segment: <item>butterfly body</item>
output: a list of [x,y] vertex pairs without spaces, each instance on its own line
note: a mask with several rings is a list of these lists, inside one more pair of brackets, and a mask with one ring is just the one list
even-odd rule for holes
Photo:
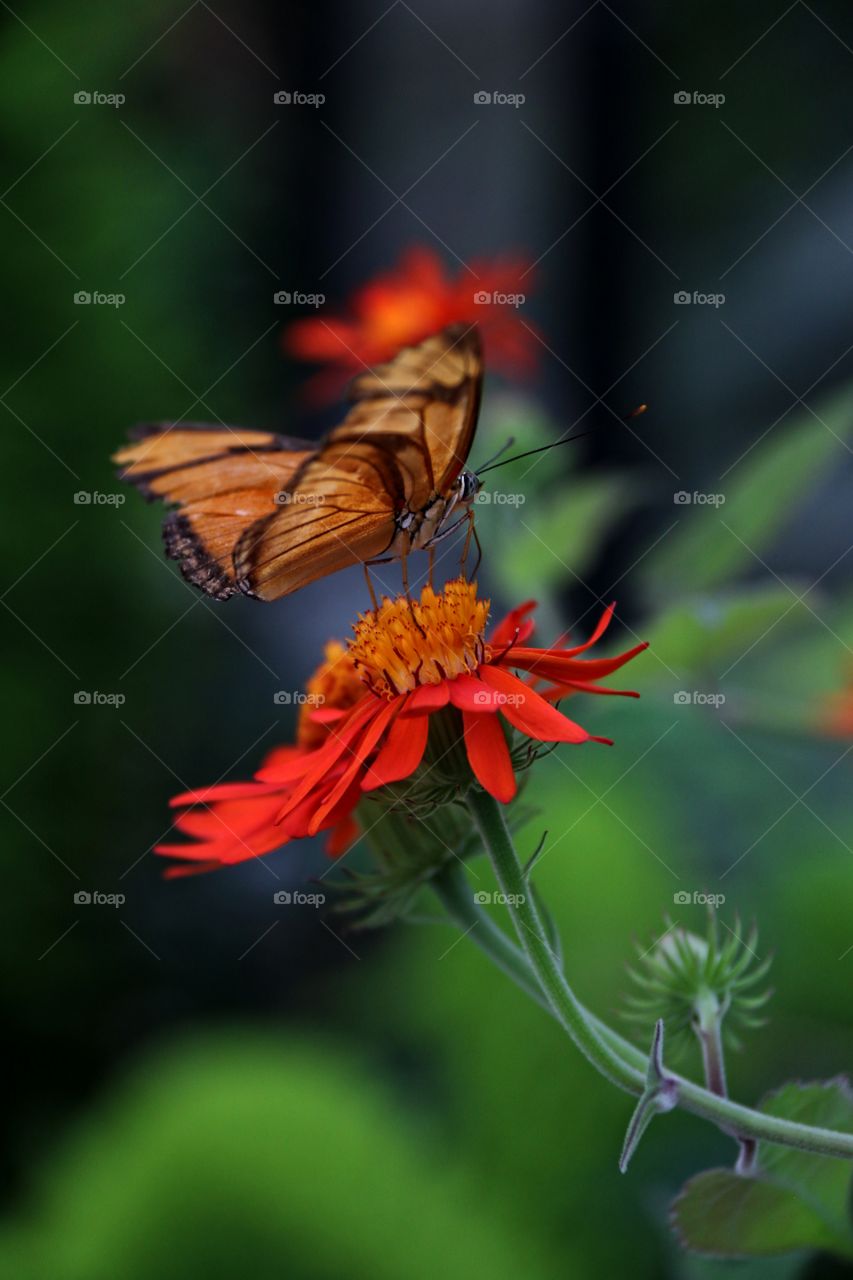
[[354,380],[350,413],[318,445],[268,432],[221,427],[160,424],[140,429],[137,441],[115,454],[123,478],[137,484],[148,498],[161,498],[178,506],[163,524],[167,554],[178,561],[185,578],[220,601],[239,592],[266,600],[275,600],[348,565],[400,557],[432,545],[464,519],[480,486],[475,473],[464,469],[476,426],[482,377],[479,340],[474,326],[451,326]]

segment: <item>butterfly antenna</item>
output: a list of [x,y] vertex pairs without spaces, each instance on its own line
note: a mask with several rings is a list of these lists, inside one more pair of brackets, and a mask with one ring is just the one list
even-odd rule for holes
[[478,474],[487,469],[501,457],[515,442],[515,438],[510,436],[497,452],[488,459],[486,461],[476,474]]
[[[478,477],[490,470],[552,449],[561,445],[578,440],[592,434],[594,428],[584,432],[568,436],[561,439],[497,462],[493,461],[477,470],[476,474]],[[645,413],[648,409],[647,404],[641,404],[619,420],[627,422]]]

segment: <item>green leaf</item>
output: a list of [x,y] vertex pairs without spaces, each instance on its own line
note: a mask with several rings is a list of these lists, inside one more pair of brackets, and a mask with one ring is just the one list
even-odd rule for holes
[[[755,1175],[742,1176],[730,1170],[717,1169],[702,1173],[688,1182],[673,1205],[671,1221],[674,1230],[684,1246],[692,1251],[723,1257],[741,1257],[771,1255],[801,1248],[822,1249],[853,1258],[853,1238],[849,1209],[851,1170],[850,1163],[764,1142],[760,1145]],[[760,1111],[815,1126],[853,1132],[853,1095],[846,1080],[839,1079],[826,1082],[787,1084],[763,1100]]]
[[675,1233],[685,1248],[712,1256],[734,1258],[777,1254],[803,1248],[820,1249],[848,1253],[853,1252],[853,1241],[838,1238],[828,1224],[794,1192],[760,1177],[744,1177],[726,1169],[715,1169],[702,1173],[688,1182],[673,1205],[671,1220]]
[[847,389],[817,410],[826,430],[811,412],[802,412],[790,426],[781,424],[714,485],[725,498],[723,505],[677,505],[673,507],[681,526],[671,537],[665,538],[640,571],[649,590],[660,597],[662,583],[669,597],[688,591],[715,589],[743,570],[758,567],[754,556],[763,554],[778,529],[789,519],[800,497],[813,490],[823,472],[846,451],[843,442],[853,437],[853,389]]
[[[492,549],[492,514],[503,513],[498,534],[500,563],[504,579],[516,592],[529,593],[531,581],[531,560],[536,564],[534,579],[539,588],[578,582],[595,557],[608,530],[636,500],[636,491],[618,474],[603,479],[571,480],[569,493],[563,485],[559,492],[541,496],[519,507],[486,506],[478,512],[478,521],[488,512],[483,523],[488,522],[489,545]],[[506,487],[513,483],[524,493],[529,481],[501,481]]]
[[[851,1232],[849,1197],[851,1182],[851,1167],[847,1162],[823,1157],[789,1148],[764,1144],[760,1151],[760,1168],[776,1181],[792,1188],[811,1202],[819,1204],[827,1218],[839,1233]],[[760,1105],[761,1110],[809,1125],[853,1132],[853,1093],[846,1078],[838,1078],[827,1082],[789,1083],[765,1097]]]
[[644,638],[649,640],[651,652],[665,665],[648,664],[659,675],[665,674],[668,666],[680,676],[703,670],[718,670],[721,663],[734,661],[771,630],[777,635],[800,622],[808,612],[784,586],[771,585],[765,588],[733,593],[727,597],[712,599],[694,599],[674,605],[657,618],[651,628],[644,628]]

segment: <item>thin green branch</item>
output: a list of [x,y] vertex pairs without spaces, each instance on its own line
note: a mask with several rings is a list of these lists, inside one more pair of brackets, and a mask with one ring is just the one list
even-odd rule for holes
[[[483,926],[484,915],[474,916],[479,927],[471,930],[476,942],[520,985],[528,990],[534,978],[552,1012],[574,1042],[596,1069],[615,1085],[638,1097],[645,1087],[646,1056],[586,1010],[569,985],[549,945],[544,928],[507,829],[501,806],[485,793],[472,787],[466,800],[490,857],[529,968],[527,976],[509,949],[512,945],[500,929]],[[734,1136],[744,1136],[837,1157],[853,1158],[853,1135],[801,1124],[745,1107],[672,1073],[677,1088],[679,1105]],[[457,886],[452,914],[460,926],[465,917]]]

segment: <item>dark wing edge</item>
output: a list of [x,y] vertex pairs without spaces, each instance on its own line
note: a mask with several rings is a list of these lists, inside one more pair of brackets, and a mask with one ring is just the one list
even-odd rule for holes
[[199,588],[208,596],[222,602],[241,591],[206,550],[202,541],[195,532],[188,518],[181,511],[172,511],[163,522],[162,532],[167,556],[177,562],[181,573],[187,582]]

